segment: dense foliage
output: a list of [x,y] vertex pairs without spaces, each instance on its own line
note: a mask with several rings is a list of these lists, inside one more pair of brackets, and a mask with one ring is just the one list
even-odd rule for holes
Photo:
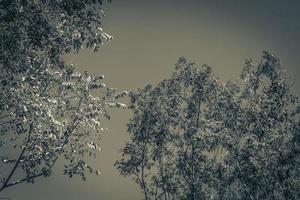
[[130,140],[123,149],[122,159],[115,163],[122,175],[131,176],[139,184],[144,193],[145,199],[184,199],[188,200],[211,199],[299,199],[300,177],[300,148],[299,116],[300,110],[298,98],[291,93],[288,79],[277,58],[265,51],[258,64],[251,60],[246,61],[239,80],[223,83],[216,78],[209,66],[205,65],[199,67],[193,63],[188,63],[185,58],[180,58],[172,77],[161,82],[155,87],[149,85],[130,94],[131,100],[130,107],[134,115],[128,125]]
[[1,150],[0,159],[1,174],[0,191],[23,182],[32,182],[39,176],[49,176],[55,163],[61,158],[65,161],[65,174],[71,177],[75,174],[85,179],[85,172],[99,173],[83,160],[84,155],[94,155],[96,150],[100,149],[97,143],[101,133],[104,129],[102,122],[104,118],[109,118],[106,107],[124,107],[125,105],[118,102],[118,98],[125,96],[126,92],[118,92],[114,89],[106,89],[102,80],[104,75],[92,75],[87,72],[81,73],[72,66],[65,64],[61,56],[73,50],[78,51],[84,47],[91,47],[95,52],[103,42],[112,38],[102,30],[101,25],[103,16],[102,1],[97,0],[1,0],[0,5],[0,110],[0,146]]

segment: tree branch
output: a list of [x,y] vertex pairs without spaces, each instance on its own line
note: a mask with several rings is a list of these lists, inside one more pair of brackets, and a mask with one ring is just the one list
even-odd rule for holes
[[[24,147],[21,152],[14,166],[8,176],[3,184],[0,189],[0,192],[4,190],[5,188],[10,187],[7,185],[10,185],[9,182],[12,177],[14,174],[26,150],[26,147]],[[29,142],[32,130],[32,125],[30,125],[30,127],[27,140],[26,143],[28,143]]]
[[44,173],[40,173],[32,176],[28,176],[18,181],[13,182],[6,185],[6,188],[9,187],[19,184],[23,182],[28,181],[30,180],[41,176],[45,174]]

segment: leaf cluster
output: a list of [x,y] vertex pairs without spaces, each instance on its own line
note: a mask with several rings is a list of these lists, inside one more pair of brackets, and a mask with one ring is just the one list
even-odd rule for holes
[[264,52],[261,60],[257,63],[251,60],[246,61],[239,79],[224,83],[217,79],[209,66],[205,65],[200,67],[182,57],[176,65],[176,69],[171,78],[162,81],[155,87],[149,85],[130,94],[131,102],[129,106],[134,114],[128,125],[128,130],[131,136],[123,150],[121,160],[116,162],[116,166],[123,175],[132,177],[140,186],[144,193],[145,199],[296,199],[300,197],[299,188],[300,180],[298,175],[300,167],[299,158],[299,102],[297,97],[290,92],[290,83],[278,59],[268,52]]

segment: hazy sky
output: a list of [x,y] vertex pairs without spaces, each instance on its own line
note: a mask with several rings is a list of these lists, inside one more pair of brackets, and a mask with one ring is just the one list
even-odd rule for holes
[[[201,65],[205,63],[211,65],[220,79],[227,80],[238,76],[244,61],[247,58],[259,59],[263,50],[269,50],[281,59],[282,64],[295,81],[294,91],[299,95],[300,77],[300,45],[300,1],[274,0],[221,0],[217,1],[209,0],[205,1],[197,0],[113,0],[112,4],[105,4],[104,10],[106,14],[103,25],[105,30],[115,38],[109,43],[105,44],[101,51],[95,54],[88,50],[84,50],[79,54],[67,56],[66,60],[84,70],[104,74],[107,84],[111,87],[116,87],[128,90],[138,87],[143,87],[148,83],[155,83],[170,76],[179,57],[184,56],[189,60]],[[97,159],[91,160],[92,165],[100,169],[101,175],[97,177],[88,177],[87,181],[83,182],[78,178],[70,179],[62,175],[62,167],[58,164],[54,175],[46,179],[42,178],[37,180],[35,184],[23,184],[9,189],[1,196],[7,196],[14,200],[85,200],[129,200],[142,199],[142,194],[138,186],[131,179],[120,176],[112,164],[121,156],[119,151],[125,143],[128,136],[126,132],[126,123],[130,116],[129,111],[114,110],[112,114],[112,120],[105,124],[111,129],[103,137],[101,144],[102,151],[98,155]]]

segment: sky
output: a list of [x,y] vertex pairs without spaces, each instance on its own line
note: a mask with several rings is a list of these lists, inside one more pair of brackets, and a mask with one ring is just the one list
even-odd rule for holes
[[[104,5],[105,18],[103,24],[104,30],[115,38],[104,46],[97,54],[85,49],[78,54],[71,54],[65,57],[66,61],[73,64],[82,70],[105,75],[106,84],[110,87],[115,87],[126,90],[144,87],[147,83],[156,84],[163,79],[168,78],[174,70],[174,65],[180,56],[185,56],[190,62],[195,62],[199,65],[209,64],[220,79],[225,81],[231,79],[237,78],[244,64],[244,60],[248,58],[259,60],[263,50],[267,50],[275,54],[280,60],[290,77],[295,83],[292,89],[299,97],[300,77],[300,44],[300,0],[211,0],[123,0],[113,0],[112,3]],[[79,177],[70,179],[63,175],[62,166],[58,162],[53,175],[49,178],[36,179],[35,184],[22,184],[8,189],[0,196],[9,197],[13,200],[80,200],[84,199],[93,200],[137,200],[143,198],[141,189],[128,177],[122,177],[112,164],[121,156],[120,150],[124,145],[129,136],[126,130],[126,124],[131,116],[129,110],[112,110],[112,119],[104,124],[110,129],[103,136],[101,143],[102,150],[95,159],[90,160],[90,163],[101,171],[101,176],[89,176],[85,182],[81,181]]]

